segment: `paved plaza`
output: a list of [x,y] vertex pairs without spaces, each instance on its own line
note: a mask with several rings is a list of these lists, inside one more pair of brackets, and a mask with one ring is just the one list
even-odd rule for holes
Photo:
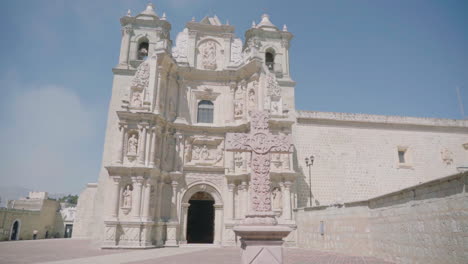
[[[115,264],[123,263],[134,264],[146,264],[163,263],[167,264],[184,263],[197,264],[195,263],[213,264],[217,263],[230,264],[240,264],[240,249],[235,247],[218,248],[203,246],[193,246],[177,248],[165,248],[141,250],[103,250],[88,240],[66,239],[51,239],[49,240],[36,240],[5,242],[0,242],[0,264],[48,263],[61,264],[106,264],[110,263]],[[313,250],[307,250],[295,248],[285,248],[285,264],[352,264],[356,263],[363,264],[377,264],[390,263],[371,257],[349,256],[328,252],[324,252]]]

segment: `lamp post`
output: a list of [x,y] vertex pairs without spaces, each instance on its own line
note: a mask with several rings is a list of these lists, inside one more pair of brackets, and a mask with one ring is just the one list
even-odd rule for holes
[[309,200],[310,206],[313,206],[312,199],[312,191],[311,174],[311,166],[313,166],[314,161],[314,157],[312,154],[310,157],[306,157],[305,160],[306,166],[308,167],[309,175]]

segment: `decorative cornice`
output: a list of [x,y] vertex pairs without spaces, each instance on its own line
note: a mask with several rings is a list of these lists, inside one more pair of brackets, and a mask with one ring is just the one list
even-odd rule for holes
[[381,125],[396,126],[394,125],[405,126],[425,127],[440,128],[461,129],[465,132],[468,132],[468,120],[445,119],[412,117],[396,116],[373,115],[365,114],[342,113],[334,112],[301,111],[296,111],[297,115],[296,116],[300,124],[308,121],[313,122],[319,121],[324,122],[341,124],[350,123],[356,123],[367,124],[372,126]]

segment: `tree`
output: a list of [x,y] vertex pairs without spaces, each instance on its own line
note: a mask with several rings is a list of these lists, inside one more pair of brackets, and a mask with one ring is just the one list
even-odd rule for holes
[[77,204],[78,196],[79,195],[73,195],[69,194],[69,195],[61,197],[58,201],[60,202],[64,202],[68,203],[72,205],[76,205]]

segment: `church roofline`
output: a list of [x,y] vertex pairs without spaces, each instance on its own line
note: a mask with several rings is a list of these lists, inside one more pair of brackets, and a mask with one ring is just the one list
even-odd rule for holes
[[401,116],[374,115],[368,114],[349,113],[331,112],[307,111],[297,110],[297,116],[298,122],[310,120],[323,121],[335,121],[346,122],[367,123],[374,124],[397,125],[420,126],[425,126],[447,128],[458,128],[462,129],[466,132],[468,132],[468,120],[450,119],[417,117]]

